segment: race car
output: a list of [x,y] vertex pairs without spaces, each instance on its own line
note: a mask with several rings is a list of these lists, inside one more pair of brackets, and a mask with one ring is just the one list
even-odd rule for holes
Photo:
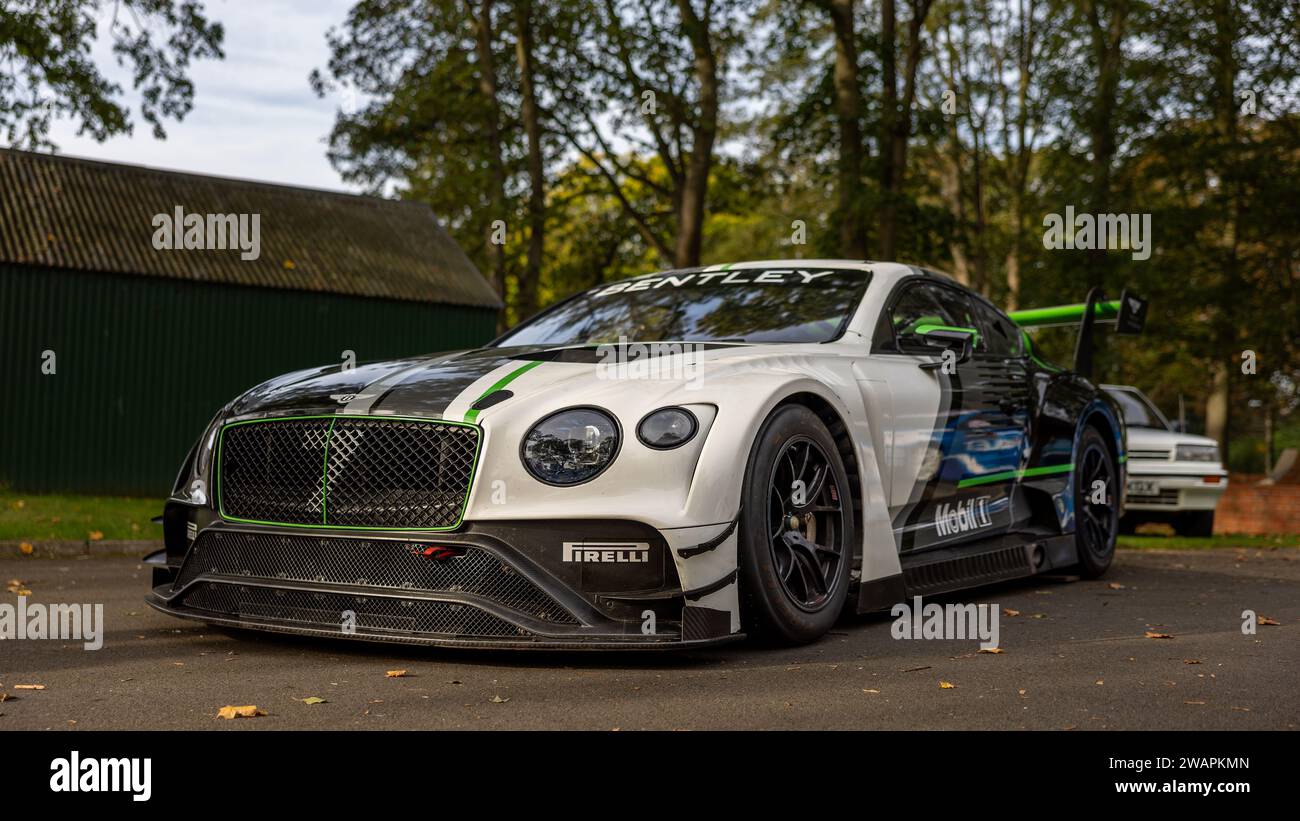
[[[1140,330],[1146,304],[1134,296],[1008,314],[943,274],[899,263],[788,259],[660,272],[596,287],[557,304],[481,349],[287,374],[247,391],[218,412],[185,460],[163,514],[165,549],[146,559],[155,567],[148,604],[166,613],[219,625],[311,635],[456,646],[536,648],[684,648],[760,636],[773,643],[807,643],[825,634],[844,610],[883,610],[902,600],[1065,568],[1094,578],[1112,563],[1124,487],[1125,431],[1115,402],[1090,381],[1093,324],[1112,321],[1125,333]],[[1064,322],[1079,325],[1079,350],[1072,370],[1042,361],[1024,328]]]

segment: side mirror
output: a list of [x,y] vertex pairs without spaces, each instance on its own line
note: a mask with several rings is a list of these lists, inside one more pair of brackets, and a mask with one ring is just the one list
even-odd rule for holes
[[[972,328],[934,325],[922,325],[915,330],[928,344],[941,352],[951,350],[957,354],[956,364],[966,363],[972,356],[975,343],[978,339],[978,331]],[[929,362],[919,364],[922,369],[932,369],[942,367],[943,361]]]
[[1174,420],[1169,423],[1173,431],[1179,433],[1186,433],[1186,427],[1182,421],[1178,420]]

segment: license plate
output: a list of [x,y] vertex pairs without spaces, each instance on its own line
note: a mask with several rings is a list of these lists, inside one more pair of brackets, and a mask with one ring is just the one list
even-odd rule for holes
[[1128,495],[1135,496],[1154,496],[1158,495],[1158,483],[1154,480],[1145,480],[1129,479],[1126,485]]

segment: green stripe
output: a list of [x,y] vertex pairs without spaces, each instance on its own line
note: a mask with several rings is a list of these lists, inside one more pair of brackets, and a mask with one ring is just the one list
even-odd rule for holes
[[1060,465],[1032,468],[1021,470],[1012,470],[991,474],[963,479],[958,482],[958,489],[962,488],[994,483],[1014,479],[1027,478],[1044,475],[1048,475],[1072,471],[1073,464]]
[[508,374],[492,386],[475,400],[464,416],[464,422],[473,423],[480,412],[472,406],[488,396],[502,389],[519,376],[542,364],[542,360],[536,360],[526,364]]
[[322,472],[322,525],[327,524],[327,507],[328,471],[328,458],[329,448],[337,418],[331,420],[327,433],[325,442]]

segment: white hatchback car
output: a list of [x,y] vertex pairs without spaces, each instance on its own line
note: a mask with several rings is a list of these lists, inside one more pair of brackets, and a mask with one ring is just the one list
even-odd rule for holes
[[1103,389],[1117,401],[1125,418],[1127,430],[1127,474],[1125,514],[1120,527],[1130,533],[1141,523],[1151,521],[1168,522],[1181,536],[1212,536],[1216,505],[1228,486],[1228,475],[1221,463],[1217,442],[1210,438],[1178,431],[1140,390],[1132,386],[1102,385]]

